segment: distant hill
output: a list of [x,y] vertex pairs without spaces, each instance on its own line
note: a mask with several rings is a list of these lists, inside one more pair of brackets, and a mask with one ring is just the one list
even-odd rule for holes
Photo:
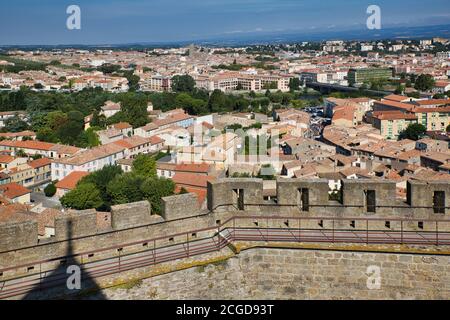
[[437,37],[450,38],[450,24],[443,25],[423,26],[410,27],[410,26],[387,27],[379,30],[369,30],[363,24],[354,29],[321,31],[312,29],[306,30],[298,30],[286,32],[266,32],[238,33],[201,39],[186,39],[186,41],[168,42],[143,42],[116,44],[108,44],[86,45],[77,44],[69,45],[53,45],[49,46],[43,45],[17,46],[13,45],[7,46],[0,46],[0,48],[15,48],[32,50],[37,48],[48,49],[81,48],[80,49],[106,48],[115,49],[158,47],[172,47],[185,46],[193,43],[201,45],[216,46],[234,46],[258,44],[279,43],[289,43],[307,41],[312,41],[316,42],[336,39],[343,40],[358,40],[362,41],[392,39],[421,39]]

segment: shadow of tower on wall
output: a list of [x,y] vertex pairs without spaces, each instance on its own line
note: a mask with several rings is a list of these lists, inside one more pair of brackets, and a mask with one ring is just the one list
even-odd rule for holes
[[95,300],[106,300],[106,298],[95,280],[76,258],[73,247],[72,236],[73,230],[72,221],[68,221],[67,228],[67,245],[65,258],[60,260],[59,266],[55,269],[42,274],[40,284],[35,286],[30,292],[25,295],[24,300],[35,300],[60,299],[81,299],[80,293],[89,292],[95,292]]

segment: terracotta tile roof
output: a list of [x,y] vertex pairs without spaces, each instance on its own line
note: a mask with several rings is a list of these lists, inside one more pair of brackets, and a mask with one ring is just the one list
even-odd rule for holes
[[89,174],[89,172],[77,171],[73,171],[68,175],[61,180],[56,183],[56,187],[60,189],[71,190],[75,189],[76,186],[79,180],[85,176]]
[[439,105],[443,106],[448,105],[450,104],[450,99],[429,99],[427,100],[418,100],[414,102],[416,104],[420,106],[433,105]]
[[383,105],[390,107],[392,107],[410,111],[413,109],[414,105],[406,103],[399,102],[395,101],[386,100],[382,101],[375,101],[374,104]]
[[7,183],[9,184],[0,185],[0,194],[2,194],[7,197],[7,198],[12,199],[22,196],[31,192],[32,191],[16,183]]
[[15,160],[15,157],[13,157],[9,155],[0,155],[0,163],[9,163]]
[[28,221],[32,221],[37,214],[28,211],[28,207],[26,205],[15,203],[9,205],[0,207],[0,223],[19,223]]
[[185,172],[198,173],[207,173],[210,171],[211,167],[209,164],[205,163],[197,163],[199,164],[193,163],[182,163],[176,165],[174,170],[177,171]]
[[172,179],[175,183],[176,184],[182,186],[207,188],[207,182],[210,181],[215,181],[216,179],[215,177],[211,176],[204,175],[192,173],[178,172],[172,177]]
[[49,165],[51,165],[51,160],[48,158],[43,157],[43,158],[38,159],[28,162],[28,165],[35,169],[41,167]]
[[112,142],[112,143],[125,148],[130,149],[149,143],[150,143],[150,139],[149,138],[145,138],[140,136],[134,135],[134,136],[119,140]]
[[394,101],[400,102],[411,99],[407,96],[391,94],[392,95],[385,96],[383,99]]
[[63,158],[53,161],[59,163],[75,165],[81,165],[89,162],[107,157],[117,153],[123,152],[126,148],[118,145],[114,143],[109,143],[104,145],[92,148],[92,149],[81,151],[70,157]]
[[150,143],[153,145],[160,144],[164,142],[164,140],[157,136],[154,136],[150,137]]
[[409,120],[416,120],[417,118],[415,114],[411,113],[407,113],[399,111],[375,111],[377,112],[373,112],[373,117],[380,120],[402,120],[400,119]]
[[131,128],[133,127],[127,122],[118,122],[120,123],[113,124],[112,127],[114,127],[116,129],[121,130]]
[[34,149],[39,150],[50,151],[55,144],[51,143],[34,140],[22,141],[15,141],[3,140],[5,141],[0,141],[0,146],[5,146],[18,148],[29,149]]
[[72,155],[76,153],[81,150],[80,148],[72,146],[59,144],[55,144],[51,149],[51,151],[54,151],[61,155],[62,154]]

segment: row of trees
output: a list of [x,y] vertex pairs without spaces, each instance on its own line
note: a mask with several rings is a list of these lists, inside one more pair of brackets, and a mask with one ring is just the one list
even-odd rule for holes
[[75,189],[67,193],[60,199],[63,206],[70,208],[81,210],[94,208],[103,211],[109,211],[112,205],[148,200],[151,204],[153,213],[161,213],[160,198],[174,194],[175,186],[172,180],[157,177],[155,159],[146,155],[140,155],[134,160],[131,172],[124,173],[119,166],[107,166],[100,170],[86,176],[79,181]]

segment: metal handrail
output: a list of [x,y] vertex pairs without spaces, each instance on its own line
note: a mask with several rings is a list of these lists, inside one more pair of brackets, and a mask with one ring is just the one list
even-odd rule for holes
[[[52,241],[15,249],[0,251],[0,254],[2,254],[44,246],[49,245],[90,238],[98,236],[112,234],[117,232],[121,232],[141,229],[170,222],[176,222],[194,218],[203,217],[215,212],[215,210],[221,207],[234,207],[238,211],[239,211],[235,203],[218,204],[208,211],[194,216],[185,217],[140,225],[116,230],[105,231],[83,236],[74,237],[74,238]],[[289,204],[267,203],[244,203],[244,206],[278,207],[298,207],[298,204]],[[310,203],[309,207],[338,208],[364,208],[364,205],[341,205],[343,204],[335,205],[331,204],[323,205],[311,205]],[[386,206],[376,205],[376,208],[399,208],[422,209],[433,209],[433,206]],[[450,207],[443,207],[446,209],[450,209]],[[422,219],[419,221],[426,221]]]
[[[121,244],[95,250],[85,251],[71,255],[61,256],[50,259],[38,261],[1,269],[0,272],[3,272],[23,267],[27,267],[50,262],[93,254],[112,250],[120,248],[124,248],[136,245],[164,240],[186,235],[189,240],[189,234],[212,230],[220,232],[226,229],[225,226],[232,221],[235,229],[235,220],[252,219],[281,220],[310,220],[314,221],[318,220],[329,221],[380,221],[420,222],[446,223],[450,223],[450,219],[422,219],[405,217],[407,218],[369,217],[339,217],[319,216],[315,217],[289,216],[271,216],[249,215],[244,216],[234,216],[228,219],[224,222],[216,226],[197,229],[158,237]],[[65,241],[77,240],[77,238],[66,240]],[[23,248],[20,249],[11,251],[23,250]],[[440,233],[438,229],[436,233]],[[327,230],[325,229],[317,229],[320,230]],[[354,228],[353,231],[357,231]]]

